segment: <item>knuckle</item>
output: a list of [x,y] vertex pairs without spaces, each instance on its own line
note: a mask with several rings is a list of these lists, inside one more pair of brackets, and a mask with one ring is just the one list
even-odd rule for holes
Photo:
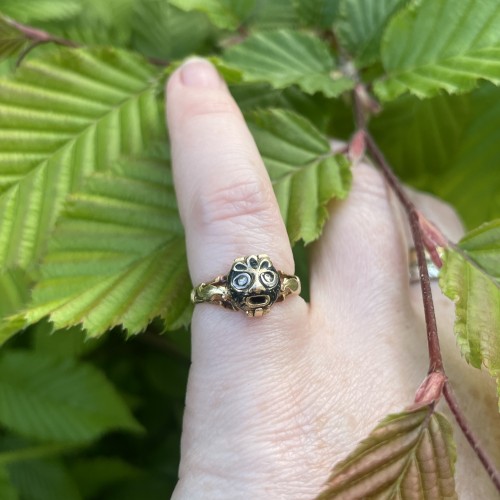
[[184,108],[183,117],[186,120],[196,119],[198,117],[208,116],[215,117],[219,116],[223,117],[232,116],[240,116],[240,111],[233,99],[229,95],[217,93],[217,94],[208,98],[200,99],[198,96],[187,101]]
[[208,226],[219,223],[244,219],[247,226],[253,221],[265,224],[275,212],[273,200],[273,193],[263,180],[256,176],[234,183],[227,183],[209,193],[203,194],[196,199],[195,210],[198,220],[202,226]]

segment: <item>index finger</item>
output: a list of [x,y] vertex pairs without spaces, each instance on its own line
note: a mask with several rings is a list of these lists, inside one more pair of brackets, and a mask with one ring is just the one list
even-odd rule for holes
[[171,76],[167,89],[167,117],[172,145],[174,178],[181,216],[185,227],[190,271],[194,282],[209,280],[227,268],[235,257],[252,254],[267,253],[278,267],[292,274],[294,266],[290,244],[269,177],[261,159],[253,139],[237,106],[224,83],[212,65],[203,60],[194,59],[188,62]]
[[[251,255],[268,254],[277,270],[293,275],[294,265],[290,243],[269,176],[241,113],[223,81],[211,64],[203,60],[196,59],[187,62],[171,76],[167,88],[167,117],[172,147],[174,179],[181,217],[185,228],[189,268],[194,283],[207,282],[228,272],[235,258]],[[287,328],[279,321],[291,321],[297,314],[305,316],[305,302],[296,299],[274,306],[266,325],[274,332]],[[242,313],[228,318],[229,311],[202,304],[200,316],[196,313],[192,324],[202,321],[206,330],[211,321],[233,327],[246,324]],[[215,336],[225,334],[211,333]]]

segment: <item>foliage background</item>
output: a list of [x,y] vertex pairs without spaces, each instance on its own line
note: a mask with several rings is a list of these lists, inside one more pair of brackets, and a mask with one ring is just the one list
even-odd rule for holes
[[[384,102],[382,111],[369,123],[374,135],[402,180],[413,186],[436,194],[456,206],[468,229],[500,216],[500,89],[500,66],[491,55],[500,45],[500,9],[493,0],[482,2],[480,12],[472,0],[461,2],[460,10],[491,15],[490,32],[470,35],[467,57],[473,60],[475,74],[451,49],[461,40],[449,33],[434,41],[434,60],[418,62],[430,42],[409,29],[413,17],[423,15],[426,33],[436,32],[434,24],[461,17],[450,1],[354,0],[206,0],[0,0],[0,13],[93,49],[76,53],[44,44],[32,51],[16,71],[16,55],[29,43],[4,23],[0,30],[0,50],[6,58],[1,67],[0,103],[0,340],[5,342],[0,351],[0,499],[168,499],[176,481],[183,400],[189,364],[189,281],[169,170],[169,155],[162,115],[163,83],[176,63],[192,53],[213,56],[245,114],[272,176],[295,251],[299,273],[307,284],[307,247],[320,233],[330,198],[347,196],[350,176],[346,159],[329,154],[329,137],[347,140],[354,130],[349,90],[354,84],[347,67],[338,62],[348,58]],[[397,57],[414,60],[412,68],[398,66]],[[394,53],[405,37],[409,55]],[[481,37],[490,43],[485,54]]]

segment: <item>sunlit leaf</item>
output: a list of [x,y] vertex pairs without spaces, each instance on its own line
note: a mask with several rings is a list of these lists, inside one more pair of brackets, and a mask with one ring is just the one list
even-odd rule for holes
[[0,423],[23,436],[46,441],[76,443],[93,440],[105,433],[117,429],[137,432],[141,427],[132,416],[115,389],[101,372],[89,364],[78,363],[70,358],[64,360],[28,351],[16,351],[10,350],[2,353],[0,357]]
[[329,141],[309,122],[301,116],[291,111],[275,109],[254,112],[248,116],[248,123],[270,175],[291,242],[302,239],[307,243],[319,237],[323,226],[328,217],[327,204],[333,197],[344,198],[350,189],[351,174],[348,164],[344,157],[332,155]]
[[251,12],[255,4],[255,0],[169,0],[171,5],[186,11],[197,10],[205,13],[214,24],[220,28],[231,30],[237,29],[245,20]]
[[470,91],[477,83],[478,79],[486,79],[496,84],[500,84],[500,3],[496,0],[465,0],[458,2],[451,0],[422,0],[411,3],[391,20],[382,40],[382,60],[386,75],[376,83],[375,90],[378,96],[385,100],[390,100],[408,91],[422,98],[435,95],[442,90],[452,93]]
[[408,3],[408,0],[340,0],[339,19],[336,25],[337,32],[343,47],[349,51],[359,66],[367,65],[380,59],[380,43],[385,26],[391,17],[399,8]]
[[459,243],[460,253],[448,248],[445,254],[439,282],[444,294],[454,301],[456,310],[455,331],[459,348],[468,362],[477,368],[484,365],[492,376],[497,380],[497,389],[500,397],[500,218],[481,226],[467,234]]
[[325,490],[316,500],[325,500],[343,498],[348,499],[375,498],[379,499],[424,498],[431,500],[456,499],[454,476],[454,465],[456,458],[456,451],[452,436],[452,429],[446,418],[428,406],[415,411],[408,411],[386,417],[350,455],[335,466],[329,479]]
[[141,152],[147,140],[164,132],[155,96],[156,86],[155,73],[140,57],[110,49],[58,51],[46,58],[23,64],[14,79],[0,79],[0,267],[29,267],[44,251],[47,239],[66,195],[80,187],[85,176],[94,171],[104,171],[114,159],[123,154]]
[[334,60],[326,43],[311,34],[288,30],[280,30],[254,34],[241,43],[230,48],[225,53],[224,58],[228,63],[241,71],[245,82],[265,82],[270,84],[275,88],[284,88],[295,84],[308,93],[321,92],[330,98],[336,96],[353,87],[353,82],[344,76],[336,69]]
[[142,331],[155,316],[162,316],[168,326],[173,328],[180,323],[186,322],[190,309],[189,302],[190,284],[185,253],[184,235],[177,211],[171,176],[166,159],[152,157],[148,158],[124,160],[115,164],[111,172],[95,174],[89,178],[84,190],[71,196],[51,238],[47,254],[41,265],[39,281],[33,292],[33,301],[24,315],[28,323],[35,323],[48,314],[56,329],[82,324],[90,336],[100,335],[113,326],[122,325],[131,334]]

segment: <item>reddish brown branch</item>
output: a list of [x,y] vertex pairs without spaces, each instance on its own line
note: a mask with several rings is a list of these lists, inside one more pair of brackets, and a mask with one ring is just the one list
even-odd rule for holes
[[490,477],[496,488],[500,493],[500,474],[496,469],[492,461],[487,455],[472,431],[452,391],[450,383],[446,378],[441,353],[431,289],[425,254],[425,245],[421,217],[415,206],[405,192],[401,183],[388,163],[373,137],[367,129],[365,111],[367,107],[363,97],[367,90],[359,83],[353,93],[355,118],[358,131],[364,131],[366,148],[375,163],[379,167],[390,186],[397,196],[406,211],[409,221],[418,261],[426,325],[429,357],[429,376],[417,393],[417,397],[427,397],[429,392],[429,378],[434,374],[441,374],[437,384],[431,384],[431,392],[437,400],[440,395],[436,391],[443,394],[460,428]]
[[[25,57],[34,49],[40,45],[50,43],[61,45],[72,48],[78,48],[82,45],[72,40],[60,37],[40,29],[20,23],[10,18],[5,17],[4,20],[10,25],[16,29],[25,36],[26,39],[30,41],[29,45],[20,53],[15,66],[19,66]],[[147,57],[149,62],[154,65],[165,67],[169,65],[169,61],[154,57]]]
[[491,460],[486,454],[476,437],[469,426],[459,406],[458,402],[449,382],[446,382],[443,389],[443,394],[451,411],[454,416],[456,421],[470,445],[478,457],[498,491],[500,491],[500,474]]
[[366,136],[366,146],[374,161],[380,168],[388,183],[396,194],[406,211],[409,221],[416,252],[418,262],[426,326],[429,357],[429,373],[444,371],[440,347],[430,281],[425,255],[425,248],[419,220],[419,213],[414,205],[408,197],[397,177],[396,177],[380,149],[369,132],[365,130]]
[[51,34],[45,31],[29,26],[25,25],[14,20],[6,17],[6,22],[16,29],[21,33],[28,39],[37,44],[44,43],[48,43],[52,42],[58,44],[70,47],[76,47],[80,46],[76,42],[60,37]]

